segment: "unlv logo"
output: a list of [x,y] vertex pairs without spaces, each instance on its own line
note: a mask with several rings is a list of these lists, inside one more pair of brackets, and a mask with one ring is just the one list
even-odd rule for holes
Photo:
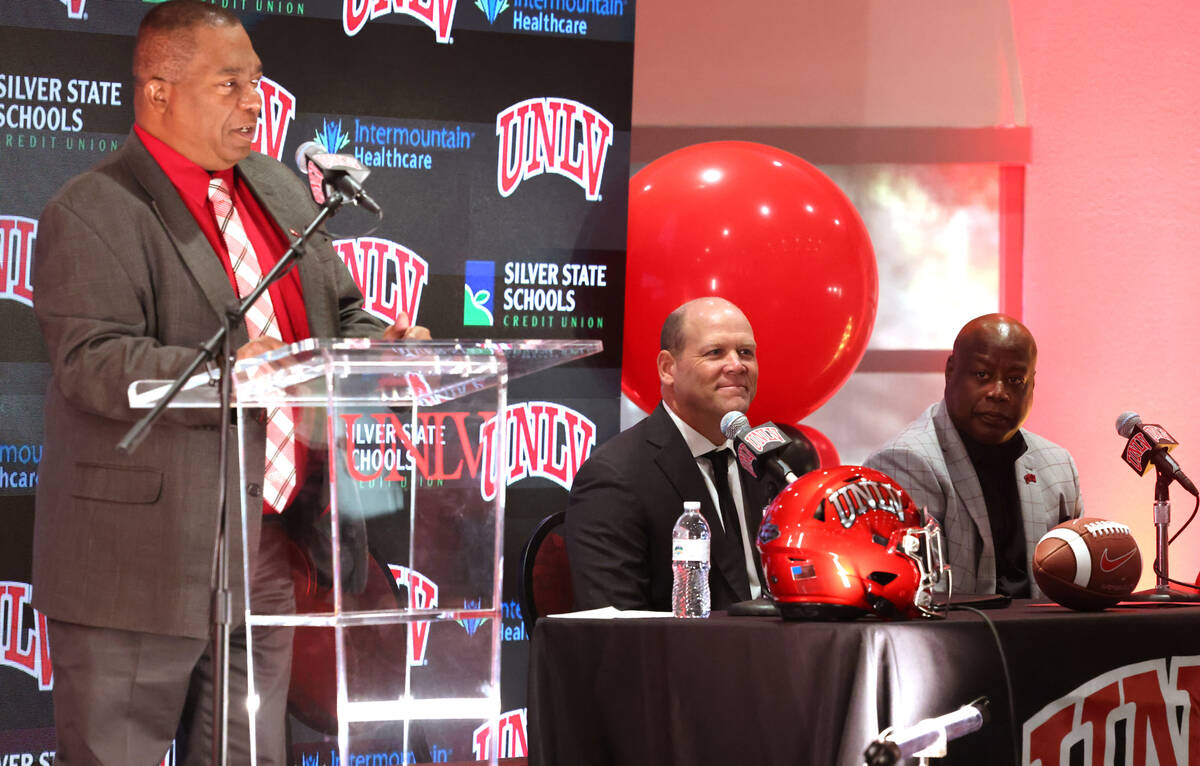
[[85,18],[85,4],[86,0],[61,0],[62,4],[66,6],[69,18],[77,19],[81,19]]
[[348,268],[354,281],[364,296],[364,310],[390,323],[394,323],[401,312],[407,314],[410,322],[416,324],[423,290],[428,281],[428,262],[409,248],[386,239],[371,237],[362,237],[357,239],[337,240],[332,245]]
[[[434,581],[417,571],[401,565],[389,564],[388,566],[397,586],[406,590],[408,594],[407,608],[421,610],[437,608],[438,604],[438,586]],[[429,621],[412,621],[408,625],[409,634],[407,663],[411,666],[422,666],[427,664],[426,656],[428,641]]]
[[480,427],[481,457],[480,484],[482,497],[486,500],[495,499],[500,478],[493,472],[498,465],[492,460],[499,448],[499,468],[506,486],[528,477],[546,478],[569,490],[582,463],[590,454],[595,444],[595,425],[580,413],[557,403],[542,401],[531,401],[508,406],[504,412],[506,444],[497,445],[497,417],[492,417]]
[[744,441],[760,454],[764,449],[770,445],[779,444],[786,444],[788,439],[784,437],[777,427],[771,426],[761,426],[752,430],[745,434]]
[[841,524],[847,529],[851,528],[858,517],[876,511],[890,512],[902,521],[904,520],[903,501],[898,492],[891,486],[866,479],[862,479],[844,486],[829,494],[827,501],[835,509]]
[[472,740],[474,760],[485,760],[490,758],[490,752],[500,746],[496,757],[503,758],[524,757],[528,756],[526,718],[527,708],[522,708],[502,713],[495,722],[486,723],[475,729]]
[[365,25],[367,21],[392,13],[408,15],[420,21],[434,31],[438,43],[452,43],[450,35],[457,0],[344,0],[343,11],[343,28],[347,36],[355,36]]
[[[1023,766],[1060,766],[1069,763],[1071,751],[1082,748],[1082,763],[1121,763],[1133,765],[1187,766],[1200,756],[1200,655],[1153,660],[1126,666],[1101,674],[1045,707],[1023,725]],[[1117,736],[1119,729],[1123,729],[1123,739]],[[1123,743],[1121,753],[1116,752],[1119,743]]]
[[558,98],[534,98],[511,105],[497,116],[496,127],[499,143],[497,178],[499,193],[505,197],[511,195],[522,180],[547,172],[565,176],[584,188],[587,201],[598,201],[607,152],[612,143],[613,128],[611,122],[594,109],[576,101]]
[[53,670],[50,656],[46,617],[30,606],[32,590],[30,585],[24,582],[4,581],[0,583],[0,664],[23,672],[37,680],[39,689],[48,691],[53,685]]
[[282,161],[283,149],[290,125],[295,116],[296,100],[293,94],[281,85],[266,77],[262,77],[259,82],[258,90],[262,99],[262,107],[251,149]]
[[32,307],[31,265],[38,224],[36,219],[17,216],[8,216],[0,215],[0,299],[9,299]]

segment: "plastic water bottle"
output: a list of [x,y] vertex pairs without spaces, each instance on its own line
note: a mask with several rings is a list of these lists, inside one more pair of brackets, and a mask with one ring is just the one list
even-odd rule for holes
[[709,577],[710,565],[710,527],[700,512],[700,502],[687,501],[683,503],[684,511],[673,527],[673,540],[672,563],[674,575],[672,599],[674,617],[695,618],[709,617],[711,600]]

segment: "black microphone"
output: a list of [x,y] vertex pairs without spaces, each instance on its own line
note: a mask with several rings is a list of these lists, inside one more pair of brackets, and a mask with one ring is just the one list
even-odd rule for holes
[[773,477],[783,481],[785,485],[797,480],[797,474],[777,455],[793,441],[770,421],[752,429],[745,415],[738,411],[729,411],[722,418],[720,427],[723,434],[734,442],[735,451],[742,468],[756,478],[761,479],[764,473],[770,473]]
[[296,151],[296,163],[300,171],[308,176],[313,195],[318,204],[324,204],[326,199],[325,185],[332,187],[350,201],[377,215],[383,215],[380,206],[366,193],[361,184],[371,171],[352,156],[328,153],[325,148],[315,141],[308,141],[301,144]]
[[1123,412],[1116,421],[1117,434],[1128,439],[1122,454],[1123,460],[1141,475],[1145,475],[1151,462],[1161,472],[1177,482],[1189,493],[1200,496],[1196,487],[1184,473],[1177,462],[1168,454],[1178,443],[1164,428],[1155,424],[1143,424],[1139,415],[1133,412]]
[[928,756],[937,757],[944,756],[946,743],[978,730],[990,719],[988,697],[981,697],[955,711],[938,717],[923,719],[912,726],[886,731],[869,745],[864,753],[864,765],[869,766],[892,766],[901,760],[918,754],[930,748],[937,748]]

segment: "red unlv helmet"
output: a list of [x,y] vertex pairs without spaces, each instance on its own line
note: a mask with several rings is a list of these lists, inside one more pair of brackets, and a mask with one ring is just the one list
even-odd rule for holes
[[923,526],[920,512],[906,491],[884,473],[861,466],[842,466],[810,472],[787,486],[766,509],[757,539],[768,593],[786,619],[848,619],[871,613],[888,618],[937,616],[932,596],[934,589],[949,591],[950,568],[943,564],[940,528],[932,518]]

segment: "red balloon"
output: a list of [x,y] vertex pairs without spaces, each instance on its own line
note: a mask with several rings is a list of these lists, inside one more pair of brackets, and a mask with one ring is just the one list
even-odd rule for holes
[[830,439],[816,428],[802,423],[797,423],[793,427],[799,430],[809,440],[816,452],[822,468],[829,468],[841,465],[837,449]]
[[873,250],[863,222],[843,192],[814,166],[785,151],[752,142],[725,141],[693,145],[660,157],[636,174],[630,182],[622,389],[636,405],[649,412],[661,398],[655,363],[662,321],[671,310],[693,298],[717,294],[737,304],[751,321],[758,345],[760,373],[757,395],[748,414],[750,421],[796,422],[830,399],[858,365],[872,330],[877,305],[878,279]]

